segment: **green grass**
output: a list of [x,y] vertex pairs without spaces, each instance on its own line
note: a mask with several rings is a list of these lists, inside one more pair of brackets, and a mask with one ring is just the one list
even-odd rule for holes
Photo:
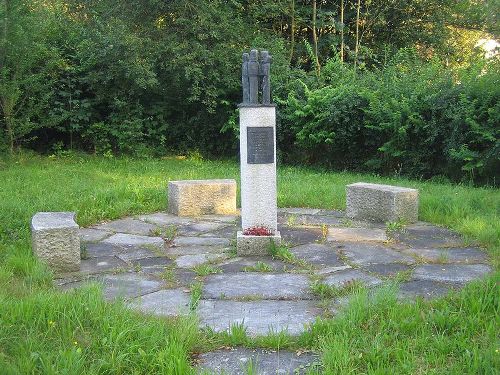
[[356,280],[344,283],[342,286],[337,287],[326,284],[319,281],[313,282],[310,287],[313,294],[322,299],[329,299],[341,297],[349,295],[360,291],[363,287],[363,283]]
[[[316,350],[321,352],[325,373],[472,374],[493,374],[500,366],[499,340],[500,190],[348,173],[326,173],[304,168],[284,167],[278,170],[278,202],[281,207],[292,206],[343,209],[345,204],[345,185],[357,181],[385,183],[418,188],[420,192],[420,219],[449,227],[487,247],[497,272],[485,281],[471,284],[462,291],[436,301],[398,304],[390,291],[382,291],[376,299],[359,292],[341,316],[315,323],[312,331],[294,339],[277,333],[264,338],[251,339],[236,329],[231,337],[210,334],[199,330],[194,316],[175,320],[141,316],[127,309],[120,302],[104,303],[98,288],[94,286],[70,293],[62,293],[52,288],[52,274],[31,255],[29,222],[32,215],[39,211],[77,211],[77,222],[83,226],[124,216],[158,211],[166,209],[166,185],[171,179],[239,178],[238,163],[227,161],[203,161],[199,159],[136,160],[127,158],[107,158],[77,155],[69,158],[50,158],[22,154],[14,160],[0,161],[0,370],[4,374],[84,374],[141,374],[146,373],[189,374],[190,354],[236,343],[252,347],[259,346]],[[192,286],[192,306],[196,306],[201,290],[201,283]],[[172,272],[166,272],[165,281],[172,282]],[[390,229],[399,229],[395,223]]]
[[254,266],[247,266],[243,268],[244,273],[245,272],[260,272],[264,273],[269,272],[274,272],[275,270],[272,265],[269,264],[261,261],[257,261]]
[[197,275],[198,276],[206,276],[212,274],[222,273],[222,269],[219,267],[215,265],[208,263],[204,263],[206,264],[201,264],[196,266],[192,269]]

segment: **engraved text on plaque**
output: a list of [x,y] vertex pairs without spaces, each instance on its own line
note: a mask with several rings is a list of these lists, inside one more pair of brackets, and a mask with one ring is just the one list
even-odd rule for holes
[[274,138],[273,127],[247,127],[247,164],[269,164],[274,163]]

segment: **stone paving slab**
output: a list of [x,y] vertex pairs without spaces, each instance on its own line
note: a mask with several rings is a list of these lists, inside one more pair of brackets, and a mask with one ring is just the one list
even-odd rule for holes
[[132,308],[142,312],[162,316],[175,316],[188,314],[190,310],[190,295],[181,289],[164,289],[137,298],[131,301],[129,304]]
[[340,271],[346,270],[353,269],[350,265],[341,265],[339,266],[332,266],[321,268],[314,270],[314,274],[317,275],[321,276],[322,275],[327,275]]
[[176,246],[170,247],[166,249],[166,254],[170,256],[192,255],[201,254],[221,254],[229,251],[231,248],[220,246],[206,246],[194,245],[192,246]]
[[328,227],[328,235],[327,237],[328,241],[333,241],[337,242],[342,241],[348,242],[371,241],[387,241],[387,236],[385,230],[380,229],[358,228],[342,228]]
[[415,268],[413,276],[415,279],[454,283],[466,283],[483,277],[487,274],[492,271],[491,267],[483,264],[424,264]]
[[152,248],[163,249],[165,244],[164,240],[160,237],[152,237],[139,235],[120,233],[118,233],[102,241],[103,243],[107,243],[120,246],[128,247],[147,246]]
[[398,263],[384,263],[382,264],[370,264],[362,267],[363,270],[383,276],[387,277],[391,277],[396,275],[399,273],[409,271],[413,268],[409,265]]
[[231,375],[248,375],[248,369],[250,366],[254,370],[253,374],[264,375],[289,374],[298,375],[306,374],[307,371],[320,370],[319,356],[311,353],[297,353],[283,350],[279,351],[274,351],[259,349],[235,348],[230,350],[225,349],[201,354],[198,358],[199,364],[198,369],[201,371],[209,371],[209,373]]
[[196,223],[185,225],[178,228],[178,234],[184,236],[194,236],[205,233],[221,229],[228,226],[228,224],[215,222],[200,221]]
[[324,283],[331,286],[339,288],[344,286],[348,283],[355,281],[360,282],[365,286],[370,287],[382,284],[382,280],[359,270],[355,269],[346,270],[335,272],[324,279]]
[[229,238],[231,239],[236,238],[236,234],[239,228],[235,225],[230,225],[218,230],[201,234],[200,237],[208,237]]
[[207,326],[217,332],[227,331],[230,326],[243,324],[246,328],[247,334],[252,337],[259,335],[265,335],[271,332],[277,332],[286,331],[291,335],[297,335],[303,332],[307,325],[311,324],[323,312],[316,305],[314,301],[303,300],[295,301],[271,300],[251,301],[199,300],[198,313],[200,317],[200,324],[202,327]]
[[180,268],[192,268],[205,263],[217,261],[225,258],[225,254],[196,254],[194,255],[186,255],[180,256],[175,259],[175,264]]
[[[204,283],[203,296],[198,309],[201,325],[208,325],[217,331],[228,329],[229,325],[244,322],[250,335],[267,334],[270,327],[274,331],[288,328],[291,334],[299,334],[304,331],[304,324],[310,323],[322,313],[310,291],[308,271],[301,263],[291,264],[269,257],[229,258],[231,246],[241,222],[239,216],[212,215],[199,217],[181,218],[162,212],[137,218],[126,218],[103,224],[107,229],[85,228],[80,233],[84,244],[82,270],[54,282],[62,289],[70,289],[92,280],[101,282],[106,299],[125,298],[137,308],[149,313],[171,316],[179,313],[178,306],[189,306],[189,287],[195,280]],[[480,248],[463,246],[461,237],[446,229],[420,222],[409,226],[401,233],[395,233],[395,240],[386,241],[385,224],[346,221],[342,212],[331,210],[303,209],[288,209],[279,213],[281,231],[284,239],[292,243],[291,252],[314,266],[313,272],[328,285],[339,287],[352,280],[359,280],[369,287],[380,285],[383,278],[395,276],[399,272],[406,272],[412,279],[399,285],[398,298],[411,301],[420,296],[426,299],[439,297],[471,280],[481,277],[492,270],[487,264],[487,255]],[[207,262],[217,263],[224,273],[198,277],[192,268]],[[273,273],[255,271],[245,267],[256,266],[260,261],[273,266]],[[177,234],[168,244],[158,235],[159,230],[149,231],[151,227]],[[343,302],[338,299],[328,311],[335,313],[342,308]],[[323,238],[322,224],[328,224],[328,239]],[[413,263],[415,258],[424,264],[402,264]],[[346,304],[350,296],[342,299]],[[446,262],[455,264],[430,264]],[[124,233],[134,231],[139,234]]]
[[91,228],[80,228],[79,232],[80,234],[80,238],[82,242],[96,242],[101,240],[112,235],[112,232]]
[[122,273],[124,274],[110,275],[106,275],[96,280],[102,282],[104,286],[104,292],[105,298],[109,300],[113,299],[122,298],[128,299],[137,297],[160,290],[163,286],[163,282],[137,273]]
[[278,229],[281,235],[282,241],[289,243],[293,246],[294,245],[299,245],[312,242],[320,242],[323,238],[323,234],[321,228],[310,228],[306,229],[294,227],[284,227],[279,224]]
[[311,243],[291,248],[290,250],[297,258],[305,261],[315,266],[323,268],[324,267],[330,266],[338,267],[346,264],[339,258],[335,249],[329,245],[323,244]]
[[171,214],[161,213],[157,213],[139,216],[138,219],[144,221],[154,224],[161,227],[168,227],[173,226],[186,225],[197,221],[193,218],[187,218],[179,217]]
[[487,254],[479,248],[469,247],[464,248],[432,248],[428,249],[424,248],[418,249],[408,249],[403,251],[404,253],[413,255],[422,259],[428,262],[451,263],[485,263],[489,260]]
[[113,256],[119,254],[123,249],[119,246],[108,243],[97,242],[95,243],[84,243],[83,246],[85,257]]
[[116,232],[132,234],[148,236],[156,230],[158,230],[157,226],[146,222],[131,218],[125,218],[117,220],[98,225],[99,226],[94,227],[99,230]]
[[139,259],[135,259],[130,262],[135,266],[145,267],[162,266],[168,266],[173,264],[173,260],[170,259],[166,257],[156,256],[154,257],[145,258]]
[[201,298],[222,299],[229,299],[251,297],[256,297],[268,299],[308,299],[312,297],[309,291],[309,280],[307,276],[295,274],[276,274],[252,272],[245,273],[210,275],[206,277]]
[[176,246],[230,246],[230,238],[205,237],[196,237],[184,236],[186,237],[178,236],[173,241],[173,245]]
[[442,283],[430,280],[412,280],[400,284],[398,293],[397,295],[399,299],[403,300],[414,299],[418,297],[421,297],[427,300],[436,298],[444,296],[450,292],[454,288],[452,286]]
[[271,272],[285,272],[290,271],[296,269],[294,265],[278,260],[274,259],[269,256],[255,256],[253,257],[240,257],[232,258],[226,261],[219,264],[219,267],[222,269],[223,273],[248,272],[248,268],[256,267],[258,262],[264,263],[266,265],[272,268]]
[[116,256],[124,261],[129,262],[136,260],[151,257],[156,257],[161,253],[159,252],[163,253],[163,250],[153,248],[143,247],[130,247],[132,248],[121,250]]
[[396,237],[399,241],[408,245],[414,248],[426,248],[449,247],[464,247],[464,241],[461,236],[445,228],[435,226],[423,223],[418,223],[418,224],[407,226],[404,231],[397,233]]
[[100,273],[113,270],[120,269],[124,269],[128,267],[128,264],[114,256],[104,256],[102,257],[92,258],[81,260],[80,267],[80,272],[87,273]]
[[348,258],[350,262],[359,265],[363,265],[387,263],[396,263],[411,264],[415,263],[415,259],[410,256],[381,245],[361,243],[343,243],[339,248],[338,246],[339,251]]

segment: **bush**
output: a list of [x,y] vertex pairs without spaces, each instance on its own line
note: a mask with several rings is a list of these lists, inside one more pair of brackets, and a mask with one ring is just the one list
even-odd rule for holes
[[281,119],[283,128],[291,129],[294,136],[284,148],[290,148],[292,143],[301,150],[295,152],[294,161],[301,162],[319,163],[331,168],[363,170],[386,174],[402,174],[419,178],[429,178],[436,175],[443,175],[455,180],[471,180],[481,183],[496,184],[500,166],[499,126],[500,122],[500,78],[498,62],[479,63],[454,75],[438,61],[425,62],[419,59],[410,51],[403,50],[386,66],[378,71],[347,72],[345,67],[334,59],[328,63],[323,84],[313,88],[304,83],[300,89],[294,89],[287,98]]

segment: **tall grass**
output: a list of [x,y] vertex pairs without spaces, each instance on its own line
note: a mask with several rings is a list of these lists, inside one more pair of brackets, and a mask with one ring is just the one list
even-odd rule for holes
[[[145,373],[189,374],[189,356],[191,352],[230,344],[232,340],[200,333],[194,318],[167,320],[152,317],[145,319],[128,310],[120,303],[104,303],[96,286],[64,294],[52,289],[51,273],[31,255],[29,221],[36,211],[77,211],[77,222],[82,226],[127,215],[164,210],[167,204],[166,189],[168,180],[219,178],[239,178],[238,164],[231,161],[204,161],[197,158],[176,158],[149,160],[84,156],[59,157],[21,156],[12,161],[0,161],[0,372],[8,374],[43,373],[91,374],[104,373],[124,374]],[[308,334],[298,340],[286,338],[287,347],[304,346],[322,351],[326,370],[332,373],[384,373],[383,368],[391,368],[400,373],[444,373],[469,368],[481,373],[488,373],[487,369],[498,365],[498,344],[492,331],[498,329],[498,280],[495,275],[488,281],[471,287],[445,301],[410,305],[378,304],[364,311],[366,301],[354,303],[344,317],[320,323]],[[328,173],[303,168],[281,167],[278,172],[278,206],[301,206],[343,209],[345,204],[345,185],[357,181],[378,182],[414,187],[420,190],[420,219],[451,227],[488,247],[498,271],[500,242],[500,190],[346,173]],[[254,346],[267,340],[253,341],[248,339],[245,345]]]

